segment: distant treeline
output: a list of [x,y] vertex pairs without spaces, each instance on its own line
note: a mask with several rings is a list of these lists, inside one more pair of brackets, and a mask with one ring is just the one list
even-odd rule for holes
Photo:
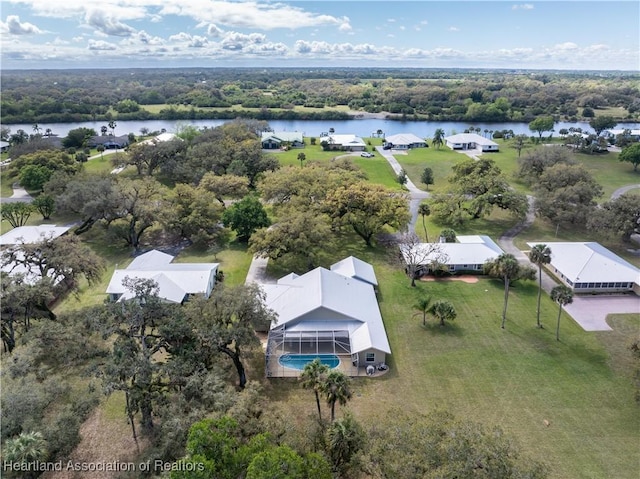
[[[411,120],[494,122],[530,121],[541,115],[549,115],[560,121],[577,121],[591,118],[604,108],[619,121],[640,120],[640,75],[632,72],[587,72],[496,70],[450,70],[374,68],[278,69],[220,69],[31,70],[10,70],[1,72],[2,90],[2,123],[35,123],[167,119],[227,119],[239,117],[261,119],[330,120],[351,118],[340,106],[358,112],[377,113],[386,112],[396,118]],[[144,107],[156,104],[155,112]],[[247,109],[238,111],[237,104]]]

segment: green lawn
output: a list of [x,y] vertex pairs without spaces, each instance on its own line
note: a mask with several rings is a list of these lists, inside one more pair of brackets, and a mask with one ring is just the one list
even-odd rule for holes
[[[457,163],[469,158],[464,154],[445,147],[438,149],[432,147],[427,149],[419,148],[411,150],[406,155],[398,153],[395,157],[407,173],[416,186],[425,189],[420,179],[424,168],[430,167],[434,174],[434,185],[429,186],[429,191],[440,192],[445,191],[449,184],[447,179],[452,173],[451,168]],[[618,161],[618,154],[611,152],[601,155],[574,154],[573,158],[587,168],[604,190],[604,194],[600,201],[606,201],[617,188],[627,185],[640,183],[640,171],[633,171],[632,165]],[[517,151],[509,146],[509,142],[497,140],[500,146],[500,152],[482,154],[482,157],[494,160],[515,190],[524,193],[531,193],[531,189],[515,177],[518,167],[518,156]],[[521,155],[524,156],[535,148],[544,148],[544,146],[533,146],[522,150]]]
[[194,247],[189,247],[185,249],[176,257],[175,262],[188,263],[193,263],[197,262],[204,263],[220,263],[219,269],[224,272],[224,280],[225,284],[232,285],[244,284],[249,267],[252,259],[251,255],[247,253],[247,245],[233,241],[228,248],[216,253]]
[[[419,283],[418,288],[410,288],[408,278],[379,258],[374,264],[380,285],[380,304],[393,354],[389,359],[391,371],[380,379],[358,379],[354,381],[354,397],[348,406],[362,423],[391,424],[390,413],[402,411],[420,420],[421,416],[435,409],[447,408],[457,416],[490,425],[499,425],[520,443],[525,454],[551,466],[551,478],[637,478],[640,418],[626,367],[613,365],[625,355],[616,342],[617,353],[611,353],[600,339],[607,333],[586,333],[565,314],[562,318],[560,343],[555,340],[553,327],[557,313],[556,306],[547,296],[543,296],[542,311],[543,330],[535,329],[535,300],[537,292],[535,284],[520,284],[513,288],[510,298],[506,331],[500,328],[503,289],[499,281],[482,279],[476,284],[453,282]],[[303,390],[296,381],[272,380],[274,401],[292,417],[306,417],[314,411],[313,394]],[[427,327],[423,327],[420,317],[415,317],[411,306],[423,295],[450,300],[457,309],[458,319],[442,329],[431,320]],[[625,329],[619,331],[618,323],[613,323],[619,338],[626,338],[640,327],[640,316],[626,318]]]

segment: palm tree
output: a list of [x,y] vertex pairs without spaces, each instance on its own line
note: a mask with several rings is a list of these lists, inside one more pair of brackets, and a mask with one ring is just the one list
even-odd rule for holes
[[435,130],[433,140],[432,138],[432,143],[438,150],[444,141],[445,133],[443,129],[439,128]]
[[47,128],[45,131],[45,136],[50,137],[52,134],[52,130],[51,128]]
[[34,123],[33,128],[34,134],[37,135],[40,133],[41,129],[38,124],[39,123]]
[[303,162],[306,160],[306,156],[304,152],[303,154],[302,152],[297,155],[297,159],[300,161],[301,167],[303,166]]
[[384,130],[378,129],[376,133],[378,137],[379,137],[383,136],[384,132],[382,131]]
[[4,449],[4,460],[11,462],[15,462],[26,463],[45,460],[47,455],[46,446],[46,441],[43,437],[42,433],[38,432],[22,432],[19,436],[7,440]]
[[573,291],[568,287],[564,285],[560,285],[553,288],[551,292],[551,299],[559,304],[559,309],[557,319],[556,338],[559,342],[559,337],[560,319],[562,311],[564,306],[573,302]]
[[424,297],[419,300],[416,304],[412,307],[419,312],[415,314],[422,314],[423,318],[423,326],[427,325],[426,324],[426,317],[430,310],[431,302],[431,297]]
[[440,320],[440,326],[445,326],[445,320],[453,320],[457,317],[457,313],[453,305],[449,302],[445,300],[438,300],[430,307],[429,312],[433,315]]
[[314,392],[320,421],[322,422],[320,400],[319,393],[321,392],[321,388],[324,375],[329,371],[329,367],[325,364],[321,362],[319,358],[317,358],[306,364],[300,377],[304,389],[312,389]]
[[503,308],[501,328],[504,329],[506,322],[506,315],[508,303],[510,282],[520,279],[535,279],[535,269],[520,265],[517,259],[511,254],[507,253],[503,253],[494,260],[486,262],[484,266],[485,274],[498,278],[501,278],[504,282],[504,304]]
[[351,414],[347,414],[345,417],[334,422],[330,427],[327,434],[328,438],[329,454],[334,472],[339,473],[343,472],[353,457],[363,446],[364,441],[366,437],[362,428],[355,420]]
[[325,396],[327,402],[331,408],[331,422],[333,423],[335,419],[335,405],[337,401],[342,406],[346,405],[347,401],[351,399],[352,395],[350,388],[350,379],[343,373],[334,369],[325,378],[321,385],[321,390]]
[[106,136],[106,135],[108,131],[108,127],[104,125],[101,128],[101,134],[102,136]]
[[115,120],[110,120],[112,121],[109,121],[108,125],[112,132],[111,135],[114,136],[115,136],[115,128],[117,125]]
[[540,308],[542,285],[542,266],[551,263],[551,250],[546,244],[536,244],[530,251],[528,256],[530,261],[534,264],[538,266],[538,276],[539,284],[537,300],[537,327],[542,328],[540,320]]
[[429,204],[425,203],[421,203],[418,208],[418,212],[422,217],[423,226],[427,244],[429,241],[428,234],[426,226],[425,217],[430,215],[431,213],[430,207]]

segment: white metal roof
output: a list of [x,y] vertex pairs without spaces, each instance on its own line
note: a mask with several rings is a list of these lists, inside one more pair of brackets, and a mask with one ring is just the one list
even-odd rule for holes
[[491,140],[474,133],[463,133],[459,134],[453,135],[444,138],[446,142],[455,144],[474,143],[481,145],[497,145],[497,143]]
[[50,239],[58,237],[67,232],[71,227],[51,225],[42,224],[44,225],[32,226],[23,226],[15,228],[0,236],[0,245],[29,244],[37,243],[46,239]]
[[264,141],[271,138],[282,141],[287,141],[292,142],[296,141],[303,142],[303,135],[301,132],[277,131],[272,132],[261,132],[261,140]]
[[425,140],[411,133],[400,133],[402,134],[397,134],[385,137],[385,141],[394,145],[407,145],[417,143],[425,143]]
[[151,279],[158,283],[158,296],[168,301],[181,302],[186,294],[209,294],[211,276],[216,274],[219,263],[171,263],[174,257],[156,250],[152,250],[134,259],[126,269],[116,269],[105,292],[109,294],[121,294],[123,299],[128,299],[130,294],[123,284],[124,277],[140,279]]
[[547,245],[551,251],[551,265],[572,282],[629,282],[640,284],[640,270],[622,258],[596,242],[529,242],[528,245],[532,247],[537,244],[543,243]]
[[[494,259],[504,252],[491,238],[485,235],[457,236],[458,243],[438,243],[438,248],[434,249],[431,243],[421,243],[415,247],[425,252],[422,254],[415,254],[411,257],[424,259],[424,264],[428,264],[435,261],[448,265],[463,265],[484,264],[486,261]],[[403,252],[406,261],[408,256]]]
[[372,265],[353,256],[350,256],[330,266],[331,271],[333,271],[344,276],[350,277],[364,281],[373,285],[378,285],[377,279]]
[[390,348],[376,296],[372,285],[357,279],[320,267],[294,279],[290,274],[285,281],[277,284],[265,284],[261,285],[266,295],[266,304],[278,314],[278,321],[271,328],[283,328],[287,330],[314,330],[321,331],[350,330],[351,352],[354,353],[373,348],[390,354]]
[[[332,141],[335,145],[352,146],[366,146],[365,142],[359,137],[355,135],[351,134],[345,134],[343,135],[330,135],[327,141]],[[324,141],[324,137],[322,140]]]
[[173,133],[169,133],[165,132],[158,135],[152,138],[144,140],[139,143],[144,144],[155,144],[161,142],[172,141],[170,140],[178,139],[183,140],[177,136],[177,135]]

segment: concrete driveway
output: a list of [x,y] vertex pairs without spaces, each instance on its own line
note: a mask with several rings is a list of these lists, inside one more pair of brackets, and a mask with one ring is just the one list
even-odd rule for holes
[[1,201],[7,203],[19,202],[30,203],[34,199],[27,192],[24,188],[20,187],[19,183],[14,183],[12,186],[13,192],[13,196],[6,198],[2,198]]
[[640,315],[640,297],[633,294],[628,295],[612,296],[574,296],[573,303],[565,307],[566,312],[586,331],[608,331],[613,329],[606,323],[606,315],[616,313],[634,313]]

